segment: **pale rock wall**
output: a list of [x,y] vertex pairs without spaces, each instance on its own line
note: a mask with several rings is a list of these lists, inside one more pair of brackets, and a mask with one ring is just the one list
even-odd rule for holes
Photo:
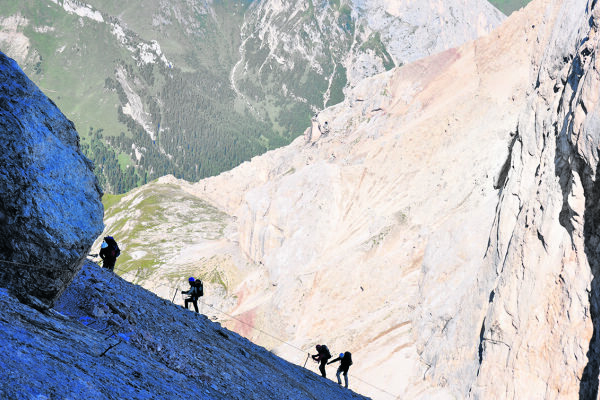
[[[304,350],[326,342],[334,353],[351,350],[356,363],[351,367],[351,387],[375,398],[596,398],[600,365],[598,281],[592,277],[600,272],[597,168],[599,135],[596,107],[600,84],[596,58],[599,5],[583,0],[538,0],[513,15],[495,31],[485,37],[360,82],[342,103],[316,115],[311,130],[288,146],[257,157],[231,171],[195,184],[164,180],[219,207],[233,218],[227,220],[238,232],[228,238],[249,260],[232,295],[238,301],[229,313]],[[244,333],[294,362],[303,363],[306,355],[246,328]],[[327,121],[328,135],[320,134]]]
[[[482,363],[473,393],[478,397],[492,393],[508,397],[517,396],[555,398],[596,398],[598,391],[598,342],[591,337],[598,327],[596,303],[598,298],[597,279],[592,277],[600,272],[598,268],[597,204],[599,200],[597,186],[598,144],[600,140],[597,108],[600,84],[596,55],[599,47],[598,28],[600,21],[600,7],[594,2],[569,0],[552,4],[557,14],[555,26],[540,66],[536,89],[531,95],[519,122],[519,134],[511,155],[511,167],[501,195],[497,220],[493,227],[489,258],[495,270],[494,298],[488,305],[482,327]],[[512,373],[500,376],[494,373],[501,365]]]
[[[359,361],[353,368],[354,374],[390,392],[413,397],[431,395],[439,383],[427,365],[430,352],[441,359],[443,346],[425,346],[421,338],[435,337],[465,300],[461,295],[444,303],[441,296],[451,293],[453,288],[471,285],[485,253],[498,199],[497,187],[527,92],[533,90],[532,67],[540,56],[536,51],[537,30],[507,24],[496,33],[476,42],[416,62],[360,83],[343,104],[323,111],[315,119],[309,144],[301,137],[286,148],[273,151],[220,176],[204,180],[195,186],[202,195],[238,217],[240,247],[251,260],[264,267],[276,288],[260,309],[267,315],[278,315],[264,322],[264,328],[285,335],[302,347],[323,339],[336,351],[351,349]],[[454,367],[475,377],[480,322],[464,345],[465,351]],[[543,12],[539,17],[523,16],[521,24],[535,25],[544,19]],[[362,392],[382,399],[382,393],[356,382]],[[467,379],[447,392],[460,396]],[[327,122],[329,135],[319,137],[320,129]],[[283,346],[277,349],[292,359],[295,355]]]
[[[479,398],[596,398],[598,390],[598,350],[596,342],[589,343],[596,320],[593,305],[597,295],[592,278],[597,271],[596,205],[598,198],[595,182],[598,137],[596,105],[599,85],[595,57],[597,47],[598,6],[586,1],[536,2],[527,9],[530,15],[534,10],[545,18],[535,24],[540,46],[536,52],[544,56],[533,60],[535,89],[527,97],[506,163],[506,172],[484,256],[479,266],[469,270],[471,284],[460,285],[461,291],[442,294],[422,310],[442,318],[441,305],[460,299],[450,310],[446,323],[431,329],[426,336],[420,328],[424,360],[432,366],[427,375],[439,386],[449,386],[458,395]],[[439,278],[439,270],[425,275],[424,281]],[[437,318],[423,318],[424,327]],[[426,295],[428,286],[422,286],[422,294]],[[587,295],[591,289],[592,306]]]
[[[417,1],[411,0],[400,1],[382,0],[352,0],[353,5],[359,10],[358,15],[360,22],[376,32],[381,32],[383,42],[389,46],[389,52],[398,63],[408,63],[427,55],[435,54],[450,47],[454,47],[489,33],[505,19],[504,15],[492,6],[488,1],[474,0],[454,0],[450,1],[428,0]],[[396,40],[399,36],[407,40]]]
[[[571,398],[578,394],[592,328],[587,292],[592,278],[586,258],[597,244],[592,228],[582,229],[589,217],[596,159],[593,109],[597,95],[595,70],[577,66],[580,59],[593,66],[595,40],[584,42],[591,50],[576,49],[589,30],[586,1],[535,1],[487,37],[361,82],[342,104],[319,113],[313,127],[329,122],[329,136],[297,139],[292,145],[256,158],[234,170],[198,184],[199,193],[238,217],[241,250],[256,263],[264,266],[276,288],[262,310],[279,316],[264,324],[302,345],[325,339],[336,350],[353,349],[358,361],[352,370],[360,377],[407,398],[455,397],[498,398]],[[384,395],[363,385],[364,392],[384,399]],[[583,97],[585,106],[569,105],[572,98]],[[597,378],[597,363],[588,367]]]

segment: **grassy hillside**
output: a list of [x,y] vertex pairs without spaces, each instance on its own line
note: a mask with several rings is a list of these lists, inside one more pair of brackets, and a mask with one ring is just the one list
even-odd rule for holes
[[[229,73],[237,56],[243,13],[248,4],[244,1],[230,0],[215,2],[212,7],[195,5],[191,11],[186,1],[173,1],[166,5],[158,1],[134,1],[125,3],[108,0],[90,1],[92,8],[79,5],[86,12],[96,11],[103,19],[77,15],[54,3],[43,0],[0,0],[0,28],[3,33],[24,38],[28,43],[27,51],[21,54],[10,47],[10,38],[0,42],[0,50],[17,59],[27,75],[47,93],[75,124],[82,138],[82,149],[95,162],[101,185],[110,193],[121,193],[166,174],[193,181],[228,170],[251,157],[281,144],[281,139],[267,120],[263,121],[235,102],[235,94],[229,84]],[[20,22],[16,27],[14,21],[18,16]]]
[[[129,251],[123,251],[118,264],[118,272],[123,275],[133,271],[136,282],[141,283],[155,273],[162,277],[173,263],[173,259],[185,248],[206,240],[216,240],[223,237],[223,231],[229,217],[205,202],[180,190],[176,185],[160,184],[153,182],[126,195],[105,195],[103,199],[107,232],[119,239]],[[155,243],[149,248],[148,243]]]
[[[287,3],[285,11],[258,6],[253,8],[242,29],[245,40],[242,49],[243,68],[237,68],[234,75],[238,89],[244,94],[245,98],[260,115],[266,115],[288,143],[293,135],[299,134],[310,124],[310,119],[315,112],[344,100],[343,90],[347,83],[346,71],[342,63],[354,47],[360,49],[360,35],[355,34],[355,22],[351,15],[352,10],[348,1],[331,1],[319,2],[310,1]],[[392,62],[387,69],[394,67]]]
[[506,15],[510,15],[513,12],[523,7],[528,4],[532,0],[488,0],[492,4]]

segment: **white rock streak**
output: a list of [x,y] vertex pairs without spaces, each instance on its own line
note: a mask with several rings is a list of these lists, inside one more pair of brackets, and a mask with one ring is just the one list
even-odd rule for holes
[[93,9],[90,5],[70,0],[49,0],[56,4],[63,7],[64,10],[71,14],[75,14],[81,17],[91,19],[97,22],[105,22],[100,12]]

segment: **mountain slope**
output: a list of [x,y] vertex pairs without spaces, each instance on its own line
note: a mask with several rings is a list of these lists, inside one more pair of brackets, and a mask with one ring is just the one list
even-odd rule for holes
[[[135,7],[147,11],[124,20],[86,4],[63,1],[28,0],[20,3],[0,2],[4,46],[36,83],[46,91],[75,123],[82,136],[84,152],[96,163],[96,170],[104,189],[118,193],[168,173],[194,180],[220,172],[266,150],[269,138],[275,137],[267,125],[233,107],[234,92],[227,87],[228,72],[233,64],[231,47],[235,44],[236,32],[225,34],[239,25],[241,17],[228,8],[242,7],[236,2],[219,3],[213,10],[209,5],[197,5],[196,14],[177,20],[178,9],[188,10],[182,2],[172,2],[160,16],[166,27],[145,36],[144,27],[154,25],[142,17],[158,11],[159,2]],[[140,21],[140,34],[128,27],[132,20]],[[169,38],[165,43],[167,55],[156,38]],[[222,20],[214,20],[210,15],[219,11]]]
[[6,290],[0,290],[0,300],[3,312],[0,318],[0,329],[3,334],[0,340],[0,368],[5,372],[0,380],[0,397],[13,399],[26,399],[47,397],[101,399],[112,398],[145,399],[193,397],[203,399],[259,399],[263,398],[312,399],[322,398],[341,399],[365,399],[312,372],[288,363],[200,315],[176,306],[89,263],[83,269],[52,311],[41,313],[23,305],[7,294]]
[[336,398],[364,398],[305,369],[294,366],[194,312],[187,311],[86,261],[92,242],[103,228],[101,193],[91,162],[81,154],[79,137],[73,125],[60,111],[25,75],[15,62],[0,52],[0,144],[2,148],[0,167],[0,266],[0,372],[0,399],[76,398],[111,399],[173,399],[182,396],[204,399],[260,399],[269,397],[295,399]]
[[[353,3],[326,3],[315,7],[311,0],[300,10],[292,7],[280,9],[276,3],[229,0],[211,3],[197,0],[115,2],[111,0],[95,0],[85,3],[68,0],[2,0],[0,4],[0,49],[16,60],[38,85],[44,89],[75,124],[82,136],[83,150],[96,164],[96,172],[105,190],[112,193],[122,193],[166,174],[193,181],[228,170],[253,156],[289,143],[307,128],[314,111],[343,100],[343,87],[362,78],[404,61],[396,55],[396,46],[408,46],[397,28],[401,15],[389,15],[388,9],[377,2],[377,9]],[[482,7],[483,1],[469,0],[464,6],[458,1],[459,16],[450,18],[447,9],[428,8],[421,11],[451,21],[457,28],[439,29],[436,18],[418,18],[420,11],[411,12],[409,28],[416,30],[420,41],[409,41],[411,57],[422,56],[472,38],[483,31],[468,26],[491,28],[500,21],[501,15],[491,7]],[[303,32],[303,38],[293,51],[288,51],[288,36],[280,33],[290,31]],[[264,19],[264,13],[272,9],[278,14],[276,20]],[[282,69],[275,60],[288,59]],[[353,65],[361,65],[362,71],[352,71]],[[266,38],[263,30],[273,31]],[[257,34],[269,42],[262,43]],[[354,27],[344,30],[343,24]],[[289,39],[301,39],[293,34]]]
[[[220,175],[194,184],[164,177],[149,188],[140,188],[135,197],[164,185],[207,201],[231,217],[217,247],[205,244],[197,258],[228,258],[242,283],[231,285],[222,305],[235,301],[228,313],[302,347],[313,337],[353,352],[361,359],[352,369],[367,382],[403,398],[476,397],[570,398],[596,396],[598,348],[595,338],[597,282],[591,278],[597,269],[596,205],[598,200],[595,173],[598,164],[596,102],[598,94],[595,69],[598,5],[581,0],[535,1],[516,13],[491,35],[365,80],[349,93],[343,103],[320,112],[304,137]],[[251,331],[243,332],[292,360],[295,352]],[[237,265],[233,251],[222,243],[236,246],[247,259]],[[128,232],[108,222],[107,232],[121,234],[126,244]],[[365,385],[358,390],[381,399],[387,395]],[[200,277],[207,272],[196,258],[189,265]],[[222,321],[242,333],[244,327],[224,316]],[[133,194],[120,200],[121,209],[132,207]],[[161,282],[160,269],[149,280]]]
[[344,90],[355,85],[364,78],[471,40],[490,31],[502,21],[503,16],[486,1],[475,0],[440,2],[422,1],[417,4],[410,1],[340,1],[316,2],[274,1],[255,2],[249,9],[242,27],[241,57],[232,72],[233,85],[258,114],[270,116],[284,131],[300,133],[308,126],[310,116],[328,106],[338,103],[344,99]]

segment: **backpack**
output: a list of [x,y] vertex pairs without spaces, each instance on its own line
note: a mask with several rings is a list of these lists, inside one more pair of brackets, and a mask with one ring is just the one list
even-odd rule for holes
[[343,358],[347,364],[349,366],[353,364],[351,354],[350,352],[345,352]]
[[197,280],[193,282],[192,287],[192,292],[193,296],[197,297],[201,297],[204,295],[203,290],[203,284],[201,280]]
[[331,354],[327,346],[325,345],[321,345],[321,349],[322,359],[326,359],[326,360],[331,358]]
[[104,240],[109,246],[111,250],[111,254],[115,259],[120,256],[120,250],[117,243],[112,236],[108,236],[104,238]]

